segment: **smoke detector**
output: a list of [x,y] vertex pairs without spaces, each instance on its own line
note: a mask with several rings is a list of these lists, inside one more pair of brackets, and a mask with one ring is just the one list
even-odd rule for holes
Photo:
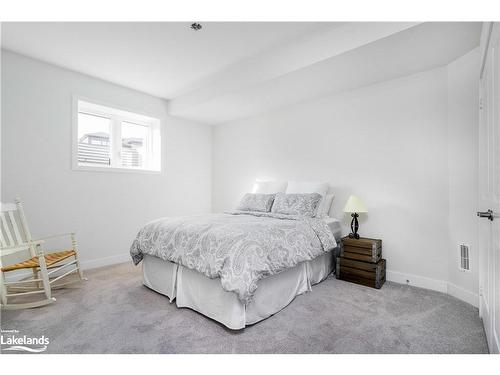
[[195,31],[198,31],[202,29],[202,25],[199,23],[192,23],[190,26],[191,29]]

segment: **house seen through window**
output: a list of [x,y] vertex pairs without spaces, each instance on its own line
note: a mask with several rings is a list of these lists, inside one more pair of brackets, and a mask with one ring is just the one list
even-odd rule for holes
[[74,162],[75,169],[89,169],[104,168],[124,170],[128,169],[133,170],[161,171],[161,145],[159,120],[141,115],[112,108],[86,102],[78,100],[78,107],[76,119],[77,125],[76,138],[76,163]]

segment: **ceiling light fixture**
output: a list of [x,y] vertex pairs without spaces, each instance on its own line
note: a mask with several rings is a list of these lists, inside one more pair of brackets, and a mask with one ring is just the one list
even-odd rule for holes
[[197,31],[201,30],[202,29],[202,25],[199,23],[192,23],[190,26],[191,29]]

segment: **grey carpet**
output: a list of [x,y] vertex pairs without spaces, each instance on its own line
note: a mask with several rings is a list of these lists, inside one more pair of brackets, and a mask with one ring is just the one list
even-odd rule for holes
[[70,289],[55,291],[56,303],[41,308],[16,311],[3,311],[1,317],[1,329],[17,329],[22,334],[33,336],[44,334],[50,341],[47,353],[487,353],[487,344],[477,308],[445,294],[387,282],[381,291],[337,280],[333,276],[313,287],[313,291],[299,296],[287,307],[272,317],[240,331],[233,331],[187,308],[179,309],[166,298],[142,285],[140,268],[127,263],[98,269],[87,272],[89,281]]

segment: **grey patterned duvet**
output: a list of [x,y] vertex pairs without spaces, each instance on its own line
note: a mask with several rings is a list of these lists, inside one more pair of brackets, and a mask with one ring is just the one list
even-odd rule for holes
[[243,303],[248,304],[257,288],[257,283],[260,279],[279,273],[296,265],[301,262],[314,259],[318,256],[336,247],[336,242],[331,230],[323,219],[258,212],[236,211],[228,213],[158,219],[145,225],[139,232],[131,247],[130,252],[134,263],[138,264],[146,254],[176,263],[197,271],[210,278],[220,278],[224,290],[236,293]]

